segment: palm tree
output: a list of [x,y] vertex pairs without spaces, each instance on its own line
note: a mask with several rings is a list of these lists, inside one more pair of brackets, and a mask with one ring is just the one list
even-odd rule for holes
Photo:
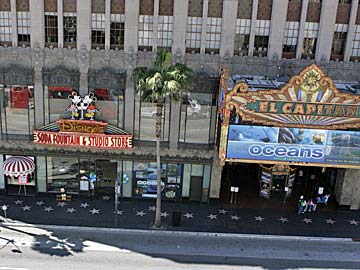
[[171,65],[172,56],[171,52],[166,49],[158,49],[156,59],[152,67],[151,68],[143,67],[138,67],[134,69],[133,76],[135,84],[135,91],[139,94],[143,101],[150,102],[156,102],[156,137],[157,187],[156,210],[154,228],[161,228],[161,173],[160,150],[160,142],[162,118],[164,103],[164,99],[175,101],[179,101],[184,93],[187,91],[190,85],[192,70],[185,65],[178,63]]

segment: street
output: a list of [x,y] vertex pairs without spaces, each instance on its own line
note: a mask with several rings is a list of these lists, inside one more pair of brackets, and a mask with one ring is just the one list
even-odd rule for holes
[[354,242],[349,239],[267,236],[203,233],[195,233],[163,231],[121,230],[102,228],[84,228],[52,226],[33,227],[25,226],[2,226],[0,234],[0,270],[67,269],[119,269],[315,269],[359,269],[360,261],[360,242]]

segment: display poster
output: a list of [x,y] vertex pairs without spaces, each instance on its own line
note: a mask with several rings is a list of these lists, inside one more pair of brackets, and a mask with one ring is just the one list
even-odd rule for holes
[[[155,162],[134,162],[134,173],[136,181],[135,191],[135,195],[139,197],[148,198],[156,198],[157,188],[157,167]],[[178,199],[181,195],[181,184],[182,166],[177,164],[161,164],[161,189],[162,197],[168,199]]]
[[80,190],[83,191],[89,191],[89,181],[85,180],[80,180]]
[[360,164],[360,132],[356,131],[323,130],[295,128],[287,128],[263,126],[237,125],[230,125],[227,148],[227,159],[258,160],[289,162],[296,162],[326,164],[356,165]]

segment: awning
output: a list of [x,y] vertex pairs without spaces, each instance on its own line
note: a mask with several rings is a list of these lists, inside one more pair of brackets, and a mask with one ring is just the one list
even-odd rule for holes
[[2,167],[3,169],[3,173],[8,176],[16,177],[21,176],[25,176],[34,172],[35,168],[35,164],[33,160],[31,158],[22,156],[13,156],[6,159],[3,163]]

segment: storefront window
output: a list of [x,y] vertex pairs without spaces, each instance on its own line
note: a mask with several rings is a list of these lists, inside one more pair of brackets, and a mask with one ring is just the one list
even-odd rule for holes
[[[155,198],[157,191],[157,167],[155,162],[134,162],[135,191],[134,194],[136,197],[149,198]],[[165,199],[180,199],[181,195],[181,188],[182,164],[161,164],[161,183],[162,197]]]
[[95,95],[97,99],[95,103],[96,107],[99,111],[96,116],[96,120],[104,121],[114,126],[123,127],[124,117],[124,91],[122,90],[95,89]]
[[206,144],[213,143],[214,137],[215,122],[214,121],[216,113],[216,104],[215,100],[214,95],[206,93],[190,93],[187,97],[183,99],[183,102],[181,106],[181,113],[180,128],[179,141],[185,143],[193,143]]
[[[156,103],[148,102],[140,102],[140,98],[137,96],[135,103],[135,122],[134,135],[135,139],[146,141],[155,141],[156,139],[155,131],[156,123]],[[166,101],[164,103],[162,122],[162,126],[161,141],[168,141],[169,139],[170,102]]]
[[[0,166],[0,190],[5,189],[5,179],[2,166]],[[2,154],[1,156],[0,154],[0,163],[3,164],[4,159]]]
[[33,86],[8,86],[0,85],[0,100],[2,101],[0,105],[0,109],[1,115],[0,119],[1,123],[1,133],[11,135],[26,135],[30,136],[34,127],[35,110],[34,95]]
[[47,170],[48,188],[48,192],[59,192],[61,187],[64,187],[67,193],[77,194],[79,191],[79,183],[78,179],[79,173],[79,166],[77,158],[65,158],[51,157],[47,157]]
[[59,119],[65,118],[70,118],[72,113],[66,111],[70,105],[72,101],[67,98],[71,95],[74,90],[70,87],[54,86],[45,86],[44,89],[45,97],[44,95],[45,105],[45,111],[46,123],[54,122]]

